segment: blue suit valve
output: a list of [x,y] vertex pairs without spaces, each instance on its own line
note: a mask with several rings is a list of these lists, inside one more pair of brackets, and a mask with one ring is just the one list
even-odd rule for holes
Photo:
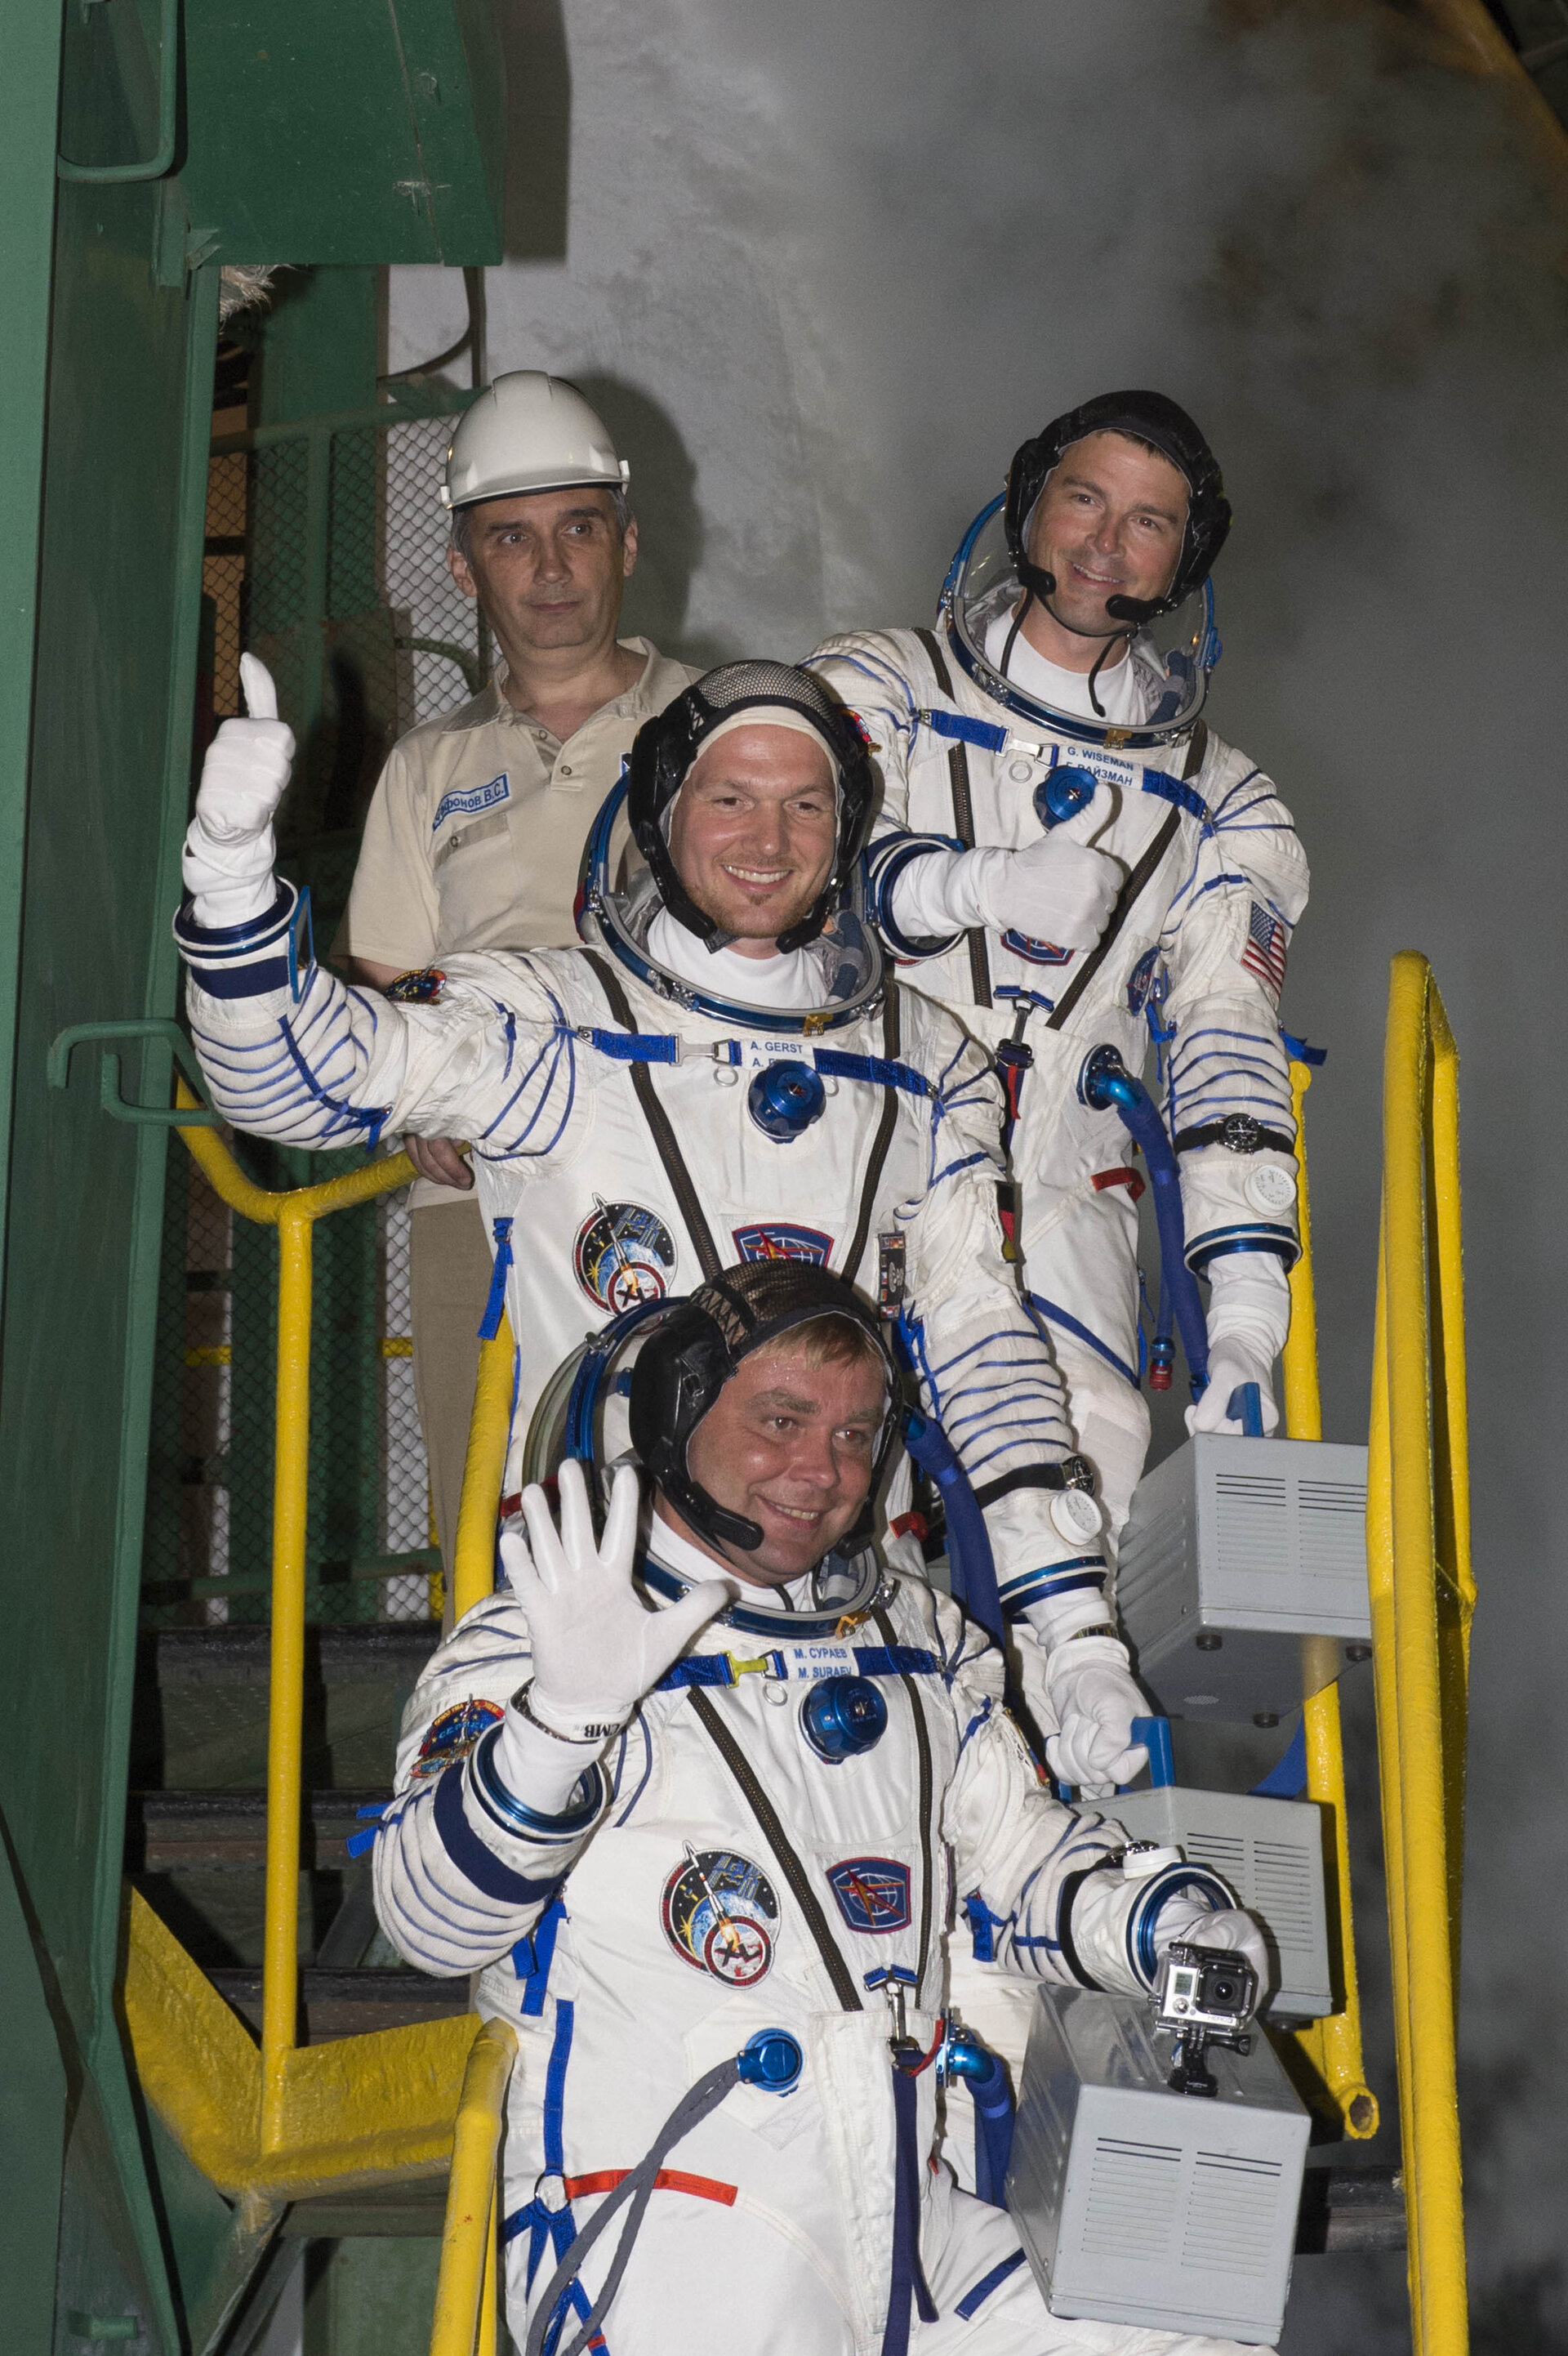
[[966,2084],[975,2110],[976,2126],[975,2165],[976,2196],[997,2206],[1004,2205],[1006,2179],[1009,2163],[1014,2121],[1013,2095],[1006,2069],[1001,2061],[960,2024],[953,2025],[944,2041],[941,2057],[941,2071],[945,2079],[962,2078]]
[[1034,789],[1033,801],[1036,813],[1046,831],[1077,814],[1092,801],[1098,782],[1093,771],[1078,766],[1057,766]]
[[822,1116],[827,1094],[822,1077],[815,1069],[798,1061],[778,1060],[763,1067],[752,1080],[746,1098],[752,1121],[775,1142],[790,1144]]
[[803,2068],[803,2051],[795,2037],[780,2028],[756,2031],[736,2060],[741,2082],[782,2096],[793,2091],[799,2081]]
[[887,1705],[880,1690],[869,1678],[838,1674],[809,1686],[800,1707],[800,1723],[807,1742],[819,1758],[831,1764],[868,1751],[880,1741],[888,1723]]

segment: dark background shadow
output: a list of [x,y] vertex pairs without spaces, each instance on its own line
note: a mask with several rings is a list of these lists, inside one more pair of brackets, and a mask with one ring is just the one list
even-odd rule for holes
[[562,259],[567,254],[571,162],[571,81],[561,0],[508,0],[502,13],[501,34],[507,90],[507,143],[504,229],[505,252],[509,259],[527,261]]
[[630,500],[639,526],[639,558],[626,592],[622,635],[646,635],[664,654],[706,667],[730,658],[732,649],[710,635],[690,636],[686,626],[692,581],[704,552],[704,525],[698,497],[698,467],[670,414],[655,399],[615,377],[589,374],[571,379],[604,421],[622,457],[631,465]]

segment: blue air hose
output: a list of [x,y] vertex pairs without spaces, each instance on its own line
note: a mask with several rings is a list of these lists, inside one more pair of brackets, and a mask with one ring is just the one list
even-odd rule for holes
[[952,1592],[966,1612],[1004,1649],[1002,1614],[991,1547],[983,1515],[962,1464],[940,1424],[912,1408],[905,1410],[903,1430],[908,1453],[936,1484],[943,1500],[946,1526]]
[[1187,1265],[1179,1166],[1159,1112],[1142,1083],[1127,1072],[1117,1050],[1109,1044],[1095,1049],[1084,1065],[1077,1088],[1082,1100],[1095,1109],[1115,1108],[1126,1130],[1142,1150],[1148,1173],[1160,1241],[1162,1281],[1168,1288],[1189,1368],[1195,1399],[1208,1384],[1207,1325],[1196,1279]]

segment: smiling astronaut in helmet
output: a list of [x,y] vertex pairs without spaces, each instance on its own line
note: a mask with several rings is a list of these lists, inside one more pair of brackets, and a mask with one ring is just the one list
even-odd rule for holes
[[[1017,1594],[1069,1579],[1074,1599],[1101,1590],[1101,1513],[1072,1448],[1060,1374],[1019,1291],[1000,1216],[1000,1092],[987,1056],[950,1012],[893,978],[856,906],[873,789],[869,756],[857,729],[812,678],[782,664],[752,661],[713,670],[642,727],[629,760],[624,798],[646,874],[624,894],[610,889],[605,850],[623,795],[619,786],[594,826],[581,909],[583,947],[457,956],[373,999],[312,963],[293,887],[272,876],[271,813],[287,776],[292,738],[274,718],[227,722],[208,755],[185,857],[189,897],[177,920],[194,1036],[217,1103],[242,1128],[321,1150],[400,1130],[471,1139],[478,1198],[493,1239],[496,1264],[484,1331],[508,1315],[518,1354],[505,1493],[518,1492],[534,1415],[582,1339],[626,1310],[683,1290],[731,1261],[789,1260],[839,1274],[904,1334],[926,1411],[945,1427],[976,1491],[998,1573]],[[1035,1716],[1064,1782],[1126,1782],[1142,1761],[1127,1726],[1142,1704],[1102,1603],[1066,1630],[1038,1665]]]
[[[1277,1423],[1272,1370],[1288,1326],[1287,1270],[1296,1255],[1295,1124],[1278,1008],[1289,937],[1307,899],[1307,867],[1288,813],[1260,768],[1211,731],[1203,713],[1219,647],[1209,576],[1232,522],[1218,464],[1194,421],[1161,393],[1130,391],[1101,395],[1060,416],[1015,452],[1005,487],[967,532],[944,584],[934,628],[863,632],[829,639],[807,662],[859,719],[870,742],[881,792],[871,853],[872,918],[897,956],[919,961],[917,980],[997,1055],[1017,1092],[1009,1147],[1027,1297],[1067,1381],[1075,1442],[1094,1468],[1115,1542],[1148,1449],[1136,1202],[1145,1184],[1115,1113],[1089,1107],[1078,1089],[1088,1055],[1110,1044],[1135,1073],[1154,1045],[1180,1173],[1187,1265],[1209,1282],[1209,1386],[1187,1414],[1189,1429],[1238,1431],[1228,1405],[1239,1386],[1258,1384],[1265,1429]],[[1047,1622],[1053,1638],[1105,1612],[1101,1586],[1078,1591],[1066,1573],[1002,1595],[1008,1612]]]
[[645,865],[624,893],[613,889],[609,873],[620,795],[607,801],[588,844],[580,929],[604,943],[653,989],[695,1007],[813,1015],[813,1030],[842,1023],[865,1011],[881,988],[881,958],[861,916],[861,852],[870,822],[870,779],[863,745],[843,713],[803,674],[773,663],[733,664],[709,675],[640,737],[628,764],[624,790],[627,823]]

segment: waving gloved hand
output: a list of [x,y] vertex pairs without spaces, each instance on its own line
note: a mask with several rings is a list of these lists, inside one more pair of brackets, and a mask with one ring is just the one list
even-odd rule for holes
[[1087,846],[1114,812],[1111,790],[1103,781],[1085,808],[1033,842],[1012,851],[990,850],[969,856],[987,864],[976,868],[972,880],[987,922],[1000,931],[1013,930],[1064,948],[1085,949],[1093,947],[1109,916],[1125,872],[1116,859]]
[[290,777],[294,739],[291,729],[278,719],[275,687],[269,671],[254,656],[240,656],[240,675],[250,717],[224,721],[206,754],[195,813],[187,832],[182,865],[185,884],[194,896],[196,923],[212,930],[249,923],[268,914],[274,897],[272,815]]
[[1210,1911],[1201,1901],[1179,1891],[1161,1908],[1155,1929],[1154,1941],[1157,1957],[1162,1957],[1172,1944],[1182,1942],[1236,1953],[1243,1956],[1257,1972],[1260,2004],[1271,1987],[1272,1966],[1263,1933],[1250,1914],[1237,1908]]
[[1088,1797],[1105,1797],[1118,1785],[1131,1782],[1147,1762],[1147,1749],[1131,1739],[1131,1719],[1147,1714],[1148,1705],[1131,1677],[1125,1647],[1113,1636],[1090,1634],[1060,1642],[1049,1653],[1045,1673],[1047,1693],[1059,1731],[1047,1740],[1046,1759],[1051,1772],[1061,1783],[1081,1788]]
[[1228,1255],[1211,1265],[1211,1295],[1208,1318],[1209,1378],[1205,1390],[1185,1416],[1189,1432],[1242,1433],[1241,1419],[1229,1415],[1229,1402],[1239,1385],[1258,1384],[1264,1435],[1275,1430],[1280,1416],[1272,1387],[1274,1365],[1288,1333],[1290,1312],[1288,1281],[1279,1259],[1270,1252]]
[[603,1540],[596,1543],[581,1466],[571,1459],[560,1465],[558,1478],[560,1520],[559,1535],[542,1488],[531,1484],[521,1496],[529,1545],[509,1533],[501,1537],[502,1567],[528,1621],[535,1665],[527,1706],[536,1722],[570,1742],[599,1744],[624,1724],[637,1705],[708,1622],[731,1601],[735,1589],[721,1578],[699,1584],[677,1601],[651,1612],[640,1600],[632,1583],[639,1496],[637,1473],[628,1466],[616,1472]]

